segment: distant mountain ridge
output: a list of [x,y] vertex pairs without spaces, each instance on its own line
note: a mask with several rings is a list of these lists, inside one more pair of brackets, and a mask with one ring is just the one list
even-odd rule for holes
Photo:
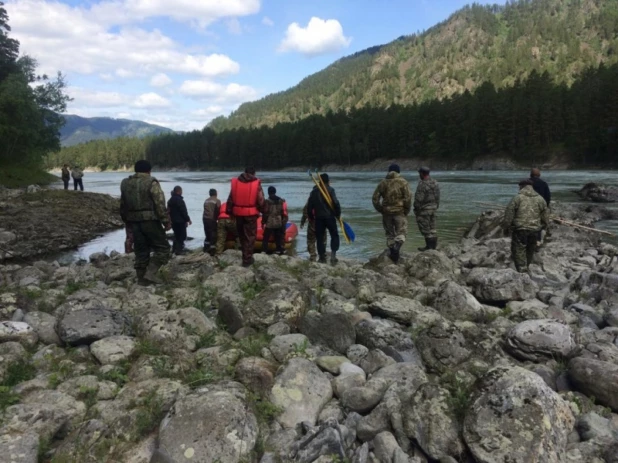
[[583,70],[603,63],[610,65],[618,62],[618,0],[513,0],[504,5],[483,6],[476,4],[464,7],[442,22],[422,33],[403,36],[385,45],[375,46],[338,60],[321,71],[307,77],[290,89],[269,95],[255,102],[244,103],[228,117],[218,117],[209,124],[215,131],[274,125],[280,122],[293,122],[315,114],[324,115],[331,111],[350,111],[367,106],[386,108],[394,104],[407,105],[442,99],[468,91],[473,92],[486,81],[498,88],[512,86],[535,70],[539,75],[547,72],[554,82],[570,85]]
[[175,133],[172,129],[140,121],[124,119],[118,119],[106,117],[99,117],[87,118],[75,115],[64,115],[66,123],[62,128],[60,132],[61,145],[67,147],[94,140],[107,139],[112,139],[120,137],[134,137],[141,138],[152,135],[156,135],[164,133]]

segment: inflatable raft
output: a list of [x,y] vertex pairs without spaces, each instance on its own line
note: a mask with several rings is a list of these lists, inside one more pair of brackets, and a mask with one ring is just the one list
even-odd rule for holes
[[[291,247],[298,234],[298,228],[295,223],[288,221],[286,225],[286,231],[284,239],[284,246],[286,250]],[[257,221],[257,235],[255,243],[254,250],[258,252],[262,250],[263,231],[262,226],[261,217],[259,217]],[[226,249],[235,249],[235,244],[234,237],[232,234],[228,234],[226,241]],[[271,237],[268,244],[268,251],[275,251],[276,247],[273,235]]]

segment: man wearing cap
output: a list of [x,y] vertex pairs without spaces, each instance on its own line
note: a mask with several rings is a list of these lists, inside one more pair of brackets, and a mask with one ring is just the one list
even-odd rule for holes
[[408,183],[400,174],[400,167],[396,164],[390,164],[386,177],[379,183],[374,192],[372,199],[373,206],[378,212],[382,214],[384,228],[387,240],[387,246],[390,251],[389,257],[397,264],[400,254],[400,250],[406,239],[408,225],[407,216],[410,212],[412,204],[412,194]]
[[538,233],[549,225],[549,209],[544,199],[534,191],[532,179],[524,179],[519,182],[520,191],[511,201],[507,207],[504,218],[503,226],[504,230],[510,230],[512,239],[511,244],[511,256],[518,272],[527,272],[528,268],[532,261],[534,255]]
[[[171,229],[171,221],[166,209],[165,197],[158,180],[150,175],[151,169],[150,163],[145,160],[138,160],[135,165],[135,174],[123,180],[121,184],[121,194],[120,211],[122,219],[131,229],[134,237],[135,267],[139,285],[145,285],[161,282],[156,275],[158,269],[170,260],[170,247],[165,232]],[[151,260],[150,256],[150,250],[155,251]]]
[[430,177],[430,169],[427,167],[422,167],[418,169],[420,180],[416,190],[413,206],[419,230],[425,239],[426,246],[423,248],[417,248],[421,251],[425,251],[437,248],[438,239],[437,234],[435,216],[440,203],[440,191],[438,183],[434,179]]

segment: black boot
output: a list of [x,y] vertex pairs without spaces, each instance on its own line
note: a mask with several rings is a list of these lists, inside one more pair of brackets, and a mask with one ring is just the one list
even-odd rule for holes
[[436,250],[437,249],[438,239],[437,237],[430,239],[430,245],[432,250]]
[[432,249],[431,246],[430,241],[431,239],[429,238],[425,238],[425,247],[419,247],[418,250],[422,252]]
[[400,256],[400,250],[403,244],[402,242],[396,242],[391,249],[391,258],[395,264],[398,263]]
[[336,265],[338,262],[338,260],[336,256],[336,252],[332,250],[330,260],[331,265]]
[[325,255],[320,255],[318,261],[318,263],[323,263],[323,264],[327,263],[326,255],[324,254]]

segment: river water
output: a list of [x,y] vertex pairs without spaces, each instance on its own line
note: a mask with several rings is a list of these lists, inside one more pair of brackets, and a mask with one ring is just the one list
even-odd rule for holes
[[[484,208],[476,202],[483,202],[505,205],[518,192],[517,181],[527,176],[527,172],[473,171],[435,172],[431,175],[441,184],[441,204],[437,220],[440,243],[458,242],[464,229],[469,226]],[[330,174],[331,184],[341,202],[344,220],[350,224],[356,233],[356,241],[349,245],[342,243],[339,254],[348,257],[366,259],[384,249],[385,241],[380,215],[373,209],[371,199],[376,185],[385,175],[381,172],[367,172],[357,173],[344,172]],[[193,223],[187,234],[194,239],[186,242],[188,248],[201,248],[203,243],[202,208],[210,188],[217,189],[220,200],[225,201],[229,193],[231,172],[161,172],[153,174],[160,182],[167,197],[175,185],[182,186],[185,200]],[[277,194],[286,199],[291,220],[299,225],[303,207],[313,186],[312,181],[306,173],[286,172],[257,172],[265,189],[272,184],[277,188]],[[565,202],[578,202],[580,198],[573,192],[588,182],[618,185],[618,172],[557,171],[544,173],[543,177],[550,185],[553,199]],[[124,229],[108,233],[85,244],[77,250],[62,256],[64,261],[85,258],[95,252],[124,251]],[[118,196],[120,183],[127,173],[85,173],[84,184],[86,190]],[[411,250],[424,243],[412,216],[409,225],[408,241],[403,249]],[[300,231],[294,252],[302,257],[306,257],[306,229]],[[417,186],[418,178],[416,173],[405,172],[404,176],[409,180],[413,191]],[[618,222],[605,222],[597,226],[618,233]]]

